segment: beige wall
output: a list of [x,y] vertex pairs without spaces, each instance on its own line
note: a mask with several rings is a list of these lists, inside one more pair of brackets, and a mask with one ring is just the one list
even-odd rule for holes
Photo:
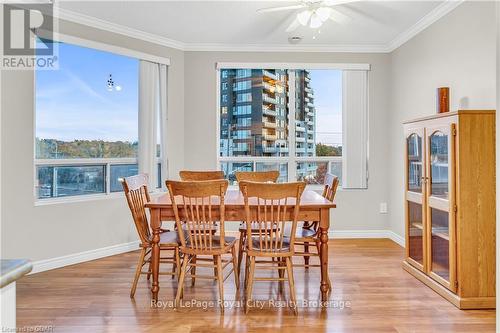
[[390,94],[391,110],[390,121],[388,130],[391,156],[387,161],[390,168],[390,197],[389,216],[391,230],[404,237],[404,139],[402,121],[435,113],[435,91],[438,86],[450,86],[450,109],[495,109],[496,98],[495,85],[496,52],[495,25],[495,4],[491,2],[466,2],[402,46],[391,54],[391,90]]
[[379,214],[379,203],[388,201],[387,183],[389,179],[387,161],[389,155],[387,130],[389,112],[388,93],[390,68],[388,54],[321,53],[221,52],[185,52],[185,59],[185,146],[185,166],[194,169],[212,169],[216,167],[216,78],[215,63],[220,62],[287,62],[310,63],[368,63],[372,65],[369,77],[370,100],[369,111],[369,181],[367,190],[343,190],[338,193],[337,200],[339,208],[332,212],[332,230],[384,230],[388,228],[387,215]]
[[[1,147],[2,153],[1,168],[2,188],[1,243],[2,257],[11,258],[28,258],[36,260],[56,257],[133,241],[137,239],[126,203],[123,198],[59,204],[34,207],[34,168],[33,163],[34,141],[34,100],[34,77],[32,71],[3,71],[1,81]],[[184,159],[183,129],[184,119],[183,113],[184,105],[183,85],[184,75],[184,63],[183,52],[98,30],[74,24],[62,22],[59,29],[62,33],[96,41],[115,45],[170,58],[169,77],[170,81],[168,105],[170,126],[168,133],[170,157],[169,164],[171,173],[175,174],[183,167]]]

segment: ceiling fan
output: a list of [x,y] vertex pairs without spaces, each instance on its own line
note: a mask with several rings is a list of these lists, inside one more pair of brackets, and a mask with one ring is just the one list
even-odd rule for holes
[[330,19],[338,23],[343,24],[350,21],[350,17],[331,7],[353,2],[360,0],[322,0],[318,1],[312,0],[302,0],[297,2],[297,4],[285,6],[276,7],[262,8],[257,10],[258,13],[263,13],[293,10],[298,10],[295,18],[285,31],[291,32],[297,29],[300,25],[304,26],[308,26],[313,29],[316,29],[321,27],[323,23]]

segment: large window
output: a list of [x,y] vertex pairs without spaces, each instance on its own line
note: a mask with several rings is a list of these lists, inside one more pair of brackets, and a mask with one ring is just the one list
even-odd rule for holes
[[35,158],[37,189],[36,197],[40,199],[90,194],[109,193],[123,190],[117,178],[137,174],[138,134],[138,59],[65,43],[59,43],[59,69],[52,71],[36,71],[36,131]]
[[221,89],[219,97],[220,115],[219,149],[219,165],[230,181],[235,182],[234,171],[280,170],[280,181],[303,180],[310,184],[323,184],[325,173],[330,172],[342,178],[342,142],[343,138],[342,103],[342,70],[266,69],[238,69],[220,68],[220,88],[232,87],[232,89]]

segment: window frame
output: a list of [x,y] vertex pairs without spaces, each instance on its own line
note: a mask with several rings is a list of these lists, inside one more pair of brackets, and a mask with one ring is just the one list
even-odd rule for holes
[[[221,70],[228,69],[264,69],[315,70],[370,70],[370,64],[356,63],[254,63],[246,62],[242,63],[228,62],[217,62],[215,72],[216,96],[216,169],[221,171],[221,163],[230,162],[252,162],[254,170],[257,162],[278,163],[288,163],[288,181],[296,181],[296,165],[300,162],[328,162],[327,169],[330,173],[332,162],[341,161],[344,163],[343,156],[296,157],[296,135],[295,112],[289,112],[289,123],[288,140],[289,156],[284,157],[242,156],[220,156],[220,118]],[[320,190],[324,186],[320,184],[307,184],[308,188],[315,190]],[[289,94],[289,105],[295,105],[295,94]],[[295,86],[295,74],[290,76],[291,81],[289,83],[290,86]],[[338,189],[343,189],[340,185]]]
[[[37,72],[34,68],[33,73],[33,115],[34,119],[33,124],[33,149],[32,153],[33,159],[33,192],[34,206],[97,200],[123,198],[123,192],[110,192],[110,165],[125,164],[138,164],[138,158],[102,158],[92,159],[82,158],[60,159],[36,159],[36,114],[37,110],[36,103],[36,78]],[[38,174],[37,170],[39,166],[64,166],[70,166],[101,165],[106,165],[105,186],[106,191],[104,193],[88,194],[61,197],[43,198],[38,198]],[[102,43],[87,39],[59,33],[53,36],[52,41],[57,42],[71,44],[76,46],[94,49],[100,51],[112,53],[120,56],[124,56],[134,58],[138,60],[145,60],[170,66],[170,58],[162,57],[128,48]],[[158,163],[168,163],[168,158],[161,157],[156,157]],[[151,194],[163,190],[160,188],[150,189]]]

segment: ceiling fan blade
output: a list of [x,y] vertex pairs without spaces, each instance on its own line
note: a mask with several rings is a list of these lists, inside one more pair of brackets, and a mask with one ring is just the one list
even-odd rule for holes
[[285,31],[288,32],[292,32],[296,30],[300,25],[300,24],[297,18],[296,17],[286,29]]
[[321,2],[322,7],[323,6],[328,6],[328,7],[345,4],[355,2],[361,1],[359,0],[325,0]]
[[272,12],[282,11],[293,10],[303,8],[306,6],[303,4],[298,4],[296,5],[285,6],[279,7],[275,7],[263,8],[257,9],[257,12],[261,13]]
[[329,17],[331,20],[340,24],[345,24],[349,23],[352,19],[352,18],[332,8],[330,13],[330,17]]

